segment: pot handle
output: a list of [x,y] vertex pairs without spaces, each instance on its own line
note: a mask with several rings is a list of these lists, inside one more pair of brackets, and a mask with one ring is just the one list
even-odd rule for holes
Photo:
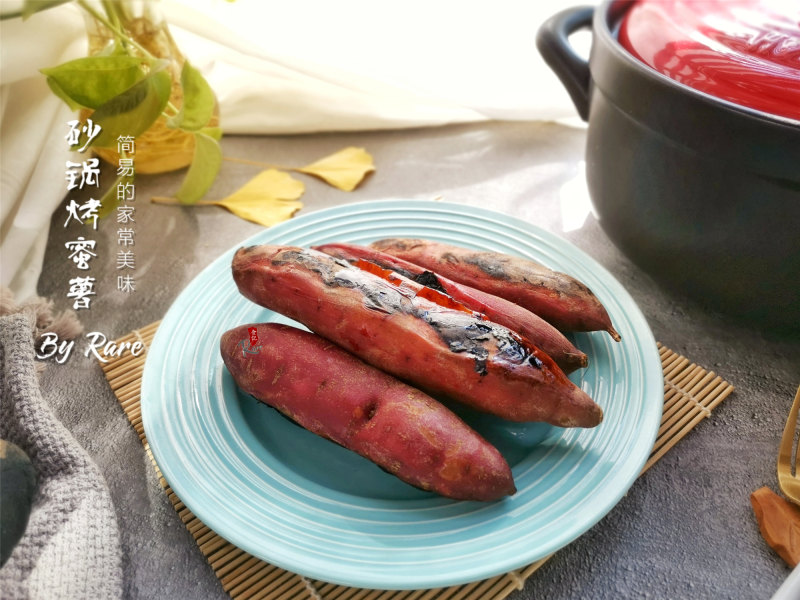
[[580,116],[584,121],[588,121],[589,107],[590,71],[588,62],[579,56],[571,46],[568,39],[569,35],[578,30],[591,27],[595,7],[587,6],[580,6],[561,11],[544,22],[537,32],[536,45],[544,60],[559,78],[569,94]]

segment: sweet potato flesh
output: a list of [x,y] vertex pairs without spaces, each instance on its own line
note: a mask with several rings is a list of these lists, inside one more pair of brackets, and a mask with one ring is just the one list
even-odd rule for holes
[[573,384],[546,354],[525,344],[515,333],[470,311],[444,306],[418,293],[422,286],[397,275],[383,278],[319,252],[292,247],[258,246],[239,250],[234,257],[232,268],[234,280],[242,293],[253,301],[303,323],[313,331],[358,356],[368,363],[430,393],[446,396],[512,421],[542,421],[561,426],[593,427],[602,420],[602,409]]
[[577,348],[556,328],[530,311],[508,300],[456,282],[426,268],[368,247],[349,244],[334,243],[313,247],[315,249],[345,260],[360,267],[364,260],[385,269],[389,269],[413,280],[431,289],[445,293],[463,305],[486,316],[489,320],[509,328],[534,344],[551,357],[564,372],[568,373],[588,365],[588,357]]
[[598,299],[587,286],[569,275],[555,271],[533,261],[500,253],[472,250],[426,240],[393,238],[376,241],[371,244],[372,248],[421,266],[453,280],[506,299],[520,305],[543,318],[562,331],[606,331],[619,342],[619,335],[613,327],[609,315]]

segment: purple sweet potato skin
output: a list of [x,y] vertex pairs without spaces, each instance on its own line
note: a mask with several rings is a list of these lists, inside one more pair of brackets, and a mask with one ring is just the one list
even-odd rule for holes
[[561,426],[594,427],[602,421],[602,409],[568,379],[548,356],[534,347],[527,347],[517,335],[506,328],[484,320],[469,310],[444,307],[424,297],[424,287],[393,273],[400,286],[322,253],[298,248],[264,245],[238,250],[232,262],[233,278],[242,294],[254,302],[301,322],[310,329],[374,366],[433,395],[442,395],[512,421],[542,421]]
[[566,274],[554,271],[531,260],[495,252],[473,250],[421,239],[391,238],[371,243],[372,248],[418,265],[458,282],[506,299],[519,305],[538,315],[562,331],[606,331],[619,342],[619,335],[614,328],[605,309],[589,288],[579,281]]
[[352,263],[361,260],[370,261],[385,269],[390,269],[422,283],[418,277],[434,277],[434,283],[450,296],[472,310],[482,313],[490,320],[504,326],[521,335],[549,355],[564,372],[568,373],[588,365],[588,357],[577,348],[559,331],[546,321],[519,305],[505,299],[459,283],[428,270],[426,268],[368,247],[349,244],[331,243],[312,248]]
[[[411,485],[454,499],[486,501],[498,500],[515,492],[511,470],[499,452],[447,408],[422,392],[365,363],[319,336],[290,326],[272,323],[244,325],[226,332],[221,338],[220,349],[223,360],[239,388],[278,410],[305,428],[363,456]],[[249,330],[256,327],[259,342],[250,345]]]

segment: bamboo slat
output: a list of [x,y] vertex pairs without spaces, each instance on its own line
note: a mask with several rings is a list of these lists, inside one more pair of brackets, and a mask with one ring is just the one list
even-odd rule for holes
[[[252,556],[220,537],[191,513],[171,489],[158,468],[148,445],[141,418],[140,391],[146,353],[136,357],[127,352],[123,357],[110,360],[101,367],[125,414],[141,440],[167,496],[227,593],[235,600],[502,600],[516,590],[522,589],[526,580],[547,561],[547,557],[520,569],[482,581],[436,589],[392,591],[351,588],[311,579],[281,569]],[[730,395],[734,388],[714,373],[693,364],[686,358],[659,344],[658,346],[664,372],[664,412],[657,438],[650,456],[643,469],[643,473],[685,436],[702,420],[709,417],[718,404]],[[155,322],[118,339],[116,343],[141,341],[148,349],[160,322]]]

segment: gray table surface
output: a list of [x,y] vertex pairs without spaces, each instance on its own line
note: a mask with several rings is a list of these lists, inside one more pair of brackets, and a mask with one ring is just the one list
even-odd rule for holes
[[[386,198],[432,199],[439,196],[448,201],[499,210],[556,233],[595,258],[623,284],[641,308],[657,340],[731,382],[737,390],[638,481],[602,521],[547,562],[511,599],[563,598],[769,598],[791,571],[762,540],[749,502],[750,493],[765,484],[777,491],[775,460],[781,431],[800,377],[800,340],[781,338],[731,321],[663,288],[615,249],[591,214],[581,228],[564,231],[560,207],[563,186],[581,191],[585,185],[580,168],[586,130],[553,123],[489,123],[400,131],[272,137],[225,137],[222,144],[226,156],[253,158],[279,164],[303,165],[347,145],[364,146],[374,157],[378,170],[357,191],[347,194],[307,178],[302,214],[339,204]],[[223,598],[227,596],[162,491],[140,443],[109,388],[96,360],[74,355],[65,366],[50,364],[43,377],[44,392],[65,424],[98,463],[106,479],[116,507],[123,548],[126,598]],[[140,176],[136,188],[136,292],[127,295],[116,291],[116,221],[101,221],[96,237],[100,248],[90,270],[105,290],[81,316],[87,331],[100,331],[113,339],[161,318],[185,286],[217,256],[262,229],[215,207],[183,208],[148,204],[150,196],[174,193],[182,175]],[[39,294],[55,300],[57,309],[70,307],[66,294],[70,274],[63,247],[75,232],[63,226],[65,211],[61,207],[54,213]],[[258,172],[244,165],[227,163],[208,197],[225,196]]]

